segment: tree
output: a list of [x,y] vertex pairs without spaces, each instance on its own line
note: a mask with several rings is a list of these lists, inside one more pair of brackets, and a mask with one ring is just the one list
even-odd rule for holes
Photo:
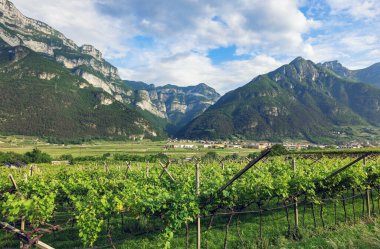
[[24,160],[28,163],[50,163],[52,160],[51,156],[49,154],[45,153],[40,150],[36,148],[31,152],[28,152],[24,154]]
[[271,147],[272,152],[271,153],[272,156],[284,155],[288,153],[288,150],[281,144],[276,144]]

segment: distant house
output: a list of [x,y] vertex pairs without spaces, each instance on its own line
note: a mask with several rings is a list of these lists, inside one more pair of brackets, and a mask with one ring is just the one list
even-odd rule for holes
[[261,150],[269,148],[272,144],[270,143],[265,142],[261,142],[259,143],[254,143],[246,145],[245,147],[248,148],[258,149]]
[[172,148],[177,149],[181,148],[182,149],[197,149],[198,147],[197,145],[189,144],[170,144],[172,145],[167,145],[167,148]]
[[228,146],[227,144],[227,148],[241,149],[242,147],[242,145],[238,145],[234,144],[231,145],[230,143]]
[[287,143],[289,144],[284,144],[284,147],[289,150],[299,150],[308,148],[309,146],[308,144],[294,143]]
[[54,165],[70,165],[70,161],[66,160],[62,161],[52,161],[51,164]]

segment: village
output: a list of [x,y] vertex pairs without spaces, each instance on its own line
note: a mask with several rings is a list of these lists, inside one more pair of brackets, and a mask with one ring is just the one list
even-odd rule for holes
[[281,144],[288,150],[294,150],[317,149],[350,149],[371,148],[380,147],[380,141],[371,142],[367,141],[352,141],[341,145],[321,144],[314,144],[306,142],[289,142],[277,143],[264,141],[262,142],[236,141],[220,141],[198,140],[180,140],[174,139],[168,141],[164,148],[165,150],[174,149],[239,149],[248,148],[252,149],[263,150],[271,147],[276,144]]

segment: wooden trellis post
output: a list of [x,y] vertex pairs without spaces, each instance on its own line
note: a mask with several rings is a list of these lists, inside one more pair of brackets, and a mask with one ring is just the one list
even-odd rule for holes
[[[0,228],[10,232],[15,233],[20,240],[24,241],[29,243],[29,238],[21,231],[12,226],[5,222],[1,222],[0,220]],[[54,249],[54,248],[46,244],[41,241],[37,240],[33,245],[41,249]]]
[[[368,187],[365,192],[366,192],[366,203],[367,213],[367,217],[370,218],[371,216],[370,200],[370,190]],[[366,158],[363,158],[363,165],[365,168],[366,164]]]
[[163,169],[159,177],[160,179],[161,177],[165,172],[167,174],[172,181],[173,182],[175,182],[175,180],[172,175],[171,175],[167,169],[170,164],[170,161],[168,161],[166,165],[163,165],[160,161],[159,163]]
[[[200,214],[198,214],[197,219],[197,249],[200,249],[201,247],[201,221]],[[198,198],[200,194],[200,177],[199,166],[199,162],[196,162],[196,194]]]
[[12,174],[10,174],[9,177],[15,190],[17,191],[18,189],[18,187],[14,178]]
[[[294,218],[295,232],[298,233],[299,216],[298,207],[298,199],[295,195],[294,200]],[[293,176],[294,179],[296,176],[296,160],[294,157],[292,160]]]

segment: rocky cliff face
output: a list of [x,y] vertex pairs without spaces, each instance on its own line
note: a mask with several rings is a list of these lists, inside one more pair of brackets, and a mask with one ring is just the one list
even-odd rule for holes
[[103,89],[112,94],[122,91],[114,85],[120,80],[117,68],[111,65],[102,58],[102,53],[91,45],[84,45],[80,47],[71,40],[65,37],[63,34],[44,23],[24,16],[9,0],[0,0],[0,38],[11,46],[25,46],[36,52],[43,53],[55,58],[56,61],[62,63],[65,67],[74,71],[81,68],[81,72],[85,71],[87,72],[82,74],[88,77],[84,78],[91,84],[97,87],[106,87]]
[[156,87],[153,84],[149,85],[142,82],[124,81],[127,88],[133,89],[132,104],[150,112],[159,117],[167,119],[170,123],[180,127],[184,125],[205,111],[210,106],[216,102],[221,96],[212,88],[203,83],[195,86],[184,87],[180,87],[172,85],[168,85]]

